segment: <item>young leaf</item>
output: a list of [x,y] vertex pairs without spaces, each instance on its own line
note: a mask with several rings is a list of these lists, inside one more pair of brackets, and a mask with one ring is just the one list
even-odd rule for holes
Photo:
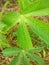
[[36,19],[32,18],[28,17],[30,18],[27,18],[28,23],[30,27],[39,37],[40,38],[47,44],[49,45],[49,24],[46,23]]
[[28,53],[27,53],[29,58],[33,61],[34,60],[35,61],[40,65],[44,65],[44,60],[40,57],[34,54]]
[[6,32],[7,31],[12,27],[18,23],[19,21],[19,14],[16,12],[11,12],[7,13],[4,17],[2,21],[6,24],[6,25],[3,30]]
[[27,16],[45,16],[49,15],[49,8],[44,9],[40,10],[39,10],[26,14],[24,15]]
[[[22,14],[26,14],[26,16],[32,16],[30,15],[35,16],[42,16],[49,15],[49,0],[37,0],[28,5],[27,3],[28,6],[23,10]],[[45,5],[45,3],[46,3],[46,4]]]
[[28,60],[25,55],[23,55],[22,60],[22,65],[30,65],[29,61]]
[[10,65],[14,65],[12,64],[16,65],[20,65],[21,54],[20,54],[14,58],[9,64]]
[[29,35],[29,33],[27,29],[26,24],[25,25],[24,21],[19,21],[21,22],[17,30],[17,39],[19,47],[23,48],[24,49],[32,49],[32,44],[31,39]]
[[10,48],[5,48],[7,49],[3,50],[2,54],[3,52],[4,56],[11,56],[15,55],[21,51],[22,50],[18,48],[8,47]]
[[33,1],[31,0],[18,0],[18,5],[20,8],[22,12],[26,7],[27,6]]
[[42,48],[38,47],[40,48],[34,48],[28,51],[31,52],[36,52],[34,53],[39,52],[40,52],[44,49]]

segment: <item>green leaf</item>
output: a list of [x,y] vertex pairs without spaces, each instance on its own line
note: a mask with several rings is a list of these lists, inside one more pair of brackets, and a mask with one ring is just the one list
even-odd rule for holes
[[[49,15],[49,0],[37,0],[28,5],[27,3],[28,6],[23,10],[22,14],[25,14],[27,16],[32,16],[30,15],[35,16],[42,16]],[[46,4],[45,5],[45,3],[46,3]]]
[[39,10],[26,14],[24,15],[27,16],[45,16],[49,15],[49,8],[44,9],[40,10]]
[[14,58],[9,64],[10,65],[14,65],[12,64],[16,65],[20,65],[21,55],[20,54]]
[[20,8],[22,12],[32,1],[33,0],[31,0],[18,0],[18,5]]
[[3,52],[4,56],[11,56],[15,55],[21,51],[21,49],[12,47],[8,47],[10,48],[5,48],[7,49],[3,50],[2,54]]
[[39,37],[40,39],[41,37],[41,41],[42,40],[47,44],[49,45],[49,24],[46,23],[42,21],[32,18],[29,18],[28,16],[27,20],[30,27]]
[[27,29],[26,25],[23,20],[19,21],[21,22],[19,25],[18,29],[17,30],[17,36],[18,46],[24,49],[32,49],[32,44],[31,39],[29,35],[29,33]]
[[34,60],[35,61],[40,65],[44,65],[44,60],[40,57],[34,54],[28,53],[28,57],[33,61]]
[[22,65],[30,65],[29,61],[28,60],[25,55],[23,55],[22,60]]
[[12,27],[18,23],[19,21],[19,14],[16,12],[11,12],[7,13],[4,17],[2,21],[5,23],[3,24],[7,24],[6,25],[3,30],[6,32],[7,31]]
[[39,52],[40,52],[44,49],[42,48],[38,47],[40,48],[34,48],[28,51],[31,52],[36,52],[34,53]]

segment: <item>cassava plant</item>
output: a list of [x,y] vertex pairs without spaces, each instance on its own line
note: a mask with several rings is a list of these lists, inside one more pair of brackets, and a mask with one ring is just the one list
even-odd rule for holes
[[10,29],[14,26],[18,24],[16,23],[19,23],[18,28],[16,31],[17,39],[17,43],[18,41],[17,46],[18,44],[19,48],[11,47],[7,48],[4,50],[3,51],[4,56],[9,56],[7,57],[15,55],[14,56],[16,57],[8,64],[10,65],[14,65],[12,64],[16,65],[20,65],[21,63],[19,62],[22,62],[22,65],[30,65],[30,61],[35,61],[40,65],[44,65],[44,60],[40,57],[33,53],[41,52],[43,49],[44,48],[34,48],[33,44],[30,37],[27,27],[27,25],[38,35],[40,39],[44,41],[46,44],[47,45],[49,45],[49,24],[46,23],[41,21],[34,18],[32,17],[35,16],[44,16],[49,15],[49,0],[34,0],[36,1],[28,0],[18,0],[18,5],[20,9],[20,12],[10,12],[5,15],[2,20],[2,24],[5,24],[3,25],[4,27],[1,26],[0,29],[1,27],[0,33],[5,34],[7,34]]

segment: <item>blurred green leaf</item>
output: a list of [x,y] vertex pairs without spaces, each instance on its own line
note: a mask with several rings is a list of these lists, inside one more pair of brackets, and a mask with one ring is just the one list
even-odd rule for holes
[[13,47],[8,47],[10,48],[5,48],[7,49],[3,50],[2,54],[3,52],[4,56],[9,56],[18,55],[16,54],[21,52],[21,49]]
[[30,64],[27,58],[26,59],[26,55],[23,55],[22,60],[22,65],[30,65]]
[[46,23],[42,21],[32,18],[28,17],[27,20],[30,27],[39,37],[40,38],[47,44],[49,45],[49,24]]
[[44,9],[40,10],[39,10],[26,14],[24,15],[27,16],[45,16],[49,15],[49,8]]
[[5,23],[3,24],[7,24],[6,25],[3,30],[6,32],[7,31],[12,27],[16,25],[19,21],[19,14],[16,12],[11,12],[7,13],[4,17],[2,21]]
[[36,52],[34,53],[39,52],[40,52],[44,49],[42,48],[38,47],[40,48],[34,48],[28,51],[31,52]]
[[33,61],[34,60],[35,61],[40,65],[44,65],[44,60],[40,57],[34,54],[28,53],[27,53],[29,58]]
[[10,65],[14,65],[12,64],[16,65],[20,65],[21,55],[20,54],[14,58],[9,64]]
[[19,21],[21,22],[19,25],[18,29],[17,30],[17,39],[19,47],[23,48],[24,49],[32,49],[32,44],[31,39],[29,35],[29,33],[27,29],[26,25],[23,20]]
[[[35,16],[42,16],[49,15],[49,0],[35,0],[35,1],[30,3],[30,4],[23,5],[25,6],[22,8],[24,8],[22,12],[22,14],[25,14],[27,16],[32,16],[30,15]],[[23,3],[25,4],[25,2]],[[22,0],[22,1],[23,1],[24,0]],[[46,4],[45,5],[45,3],[46,3]],[[26,7],[26,8],[25,9],[25,7]]]
[[33,0],[31,0],[18,0],[18,5],[20,8],[22,12],[32,1]]

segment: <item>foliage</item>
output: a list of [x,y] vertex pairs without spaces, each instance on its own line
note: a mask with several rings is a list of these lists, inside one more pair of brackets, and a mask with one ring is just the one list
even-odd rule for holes
[[[44,65],[44,62],[42,58],[33,53],[39,52],[42,51],[42,48],[40,48],[38,49],[38,48],[34,48],[34,50],[32,49],[31,50],[24,50],[20,48],[14,48],[14,47],[11,48],[11,47],[4,50],[2,53],[4,54],[4,56],[8,56],[9,57],[9,56],[13,56],[14,55],[14,56],[17,56],[9,63],[9,65],[13,65],[14,64],[14,65],[19,65],[21,60],[22,61],[22,65],[30,65],[30,62],[28,62],[29,59],[30,58],[31,61],[33,61],[33,60],[40,64],[39,65],[41,65],[41,64]],[[30,57],[28,58],[28,57]],[[39,50],[40,49],[40,50]]]
[[[41,52],[44,48],[43,47],[39,48],[34,48],[33,44],[32,43],[31,38],[28,31],[27,26],[28,24],[32,30],[38,35],[40,39],[44,41],[46,44],[47,45],[49,45],[49,24],[48,24],[44,22],[33,18],[33,16],[44,16],[49,15],[49,0],[35,0],[34,2],[31,0],[18,0],[18,5],[20,9],[20,12],[10,12],[5,15],[2,20],[2,21],[4,25],[5,26],[1,26],[0,29],[1,27],[0,33],[5,34],[7,34],[10,29],[14,26],[18,24],[16,23],[19,23],[18,29],[16,30],[17,40],[18,43],[16,44],[20,47],[18,48],[10,48],[12,47],[6,48],[7,49],[3,50],[3,54],[6,56],[13,56],[11,55],[17,56],[8,64],[10,65],[14,65],[12,64],[17,65],[15,64],[20,65],[20,61],[22,58],[22,64],[25,65],[29,65],[31,64],[27,61],[30,61],[28,59],[30,58],[31,61],[35,60],[33,61],[35,61],[40,65],[44,65],[44,60],[35,54],[33,53]],[[29,58],[27,59],[28,56]]]

